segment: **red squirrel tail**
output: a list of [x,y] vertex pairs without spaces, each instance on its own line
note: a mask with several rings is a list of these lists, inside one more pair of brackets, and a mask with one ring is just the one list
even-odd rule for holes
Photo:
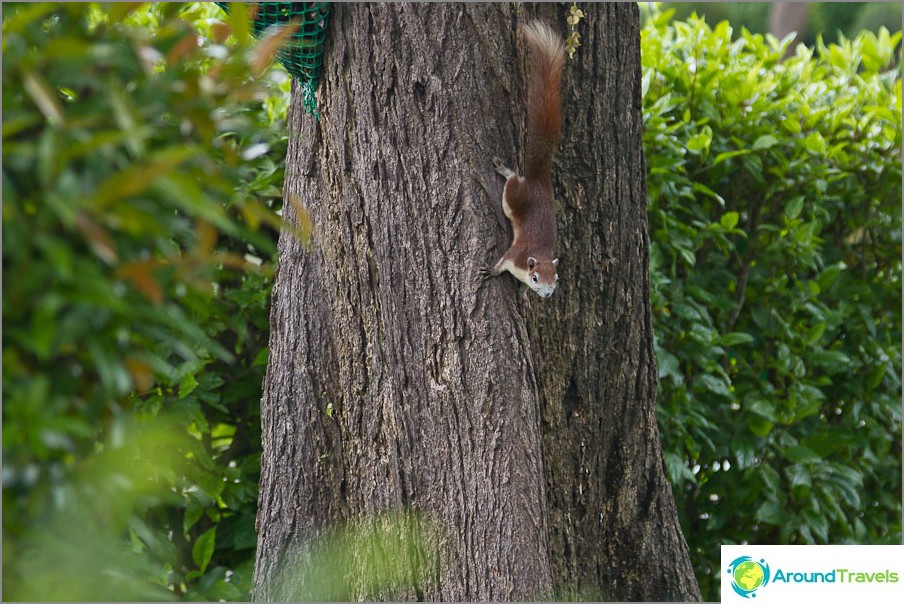
[[527,105],[527,135],[525,156],[525,176],[529,179],[541,179],[547,181],[551,180],[552,160],[560,137],[562,122],[561,99],[561,79],[564,61],[564,47],[560,36],[547,25],[538,20],[522,26],[522,31],[531,49],[531,66],[528,78]]

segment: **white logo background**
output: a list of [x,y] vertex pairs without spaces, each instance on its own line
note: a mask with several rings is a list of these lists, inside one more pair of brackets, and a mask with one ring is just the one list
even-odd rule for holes
[[[721,550],[721,602],[737,604],[748,602],[752,604],[766,604],[816,602],[824,598],[828,604],[837,600],[849,602],[856,598],[862,603],[877,604],[887,602],[904,603],[904,545],[801,545],[797,546],[755,545],[722,545]],[[770,578],[767,584],[755,590],[749,599],[738,595],[732,587],[732,576],[727,571],[732,562],[741,556],[748,556],[758,563],[761,559],[770,567]],[[780,571],[786,575],[803,572],[809,579],[811,573],[827,573],[836,570],[834,583],[782,581],[775,579]],[[848,573],[870,573],[873,582],[856,582]],[[890,573],[897,573],[897,582],[879,582],[878,574],[890,579]]]

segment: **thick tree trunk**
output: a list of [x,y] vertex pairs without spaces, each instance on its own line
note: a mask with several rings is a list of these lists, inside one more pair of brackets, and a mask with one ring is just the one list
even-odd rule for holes
[[[331,21],[318,124],[301,112],[299,94],[293,99],[285,213],[287,224],[300,223],[298,207],[314,227],[309,248],[285,228],[280,241],[280,268],[273,292],[270,357],[262,404],[263,450],[255,599],[268,600],[315,597],[469,600],[537,599],[557,596],[638,600],[700,599],[664,471],[655,414],[656,377],[648,289],[644,169],[641,141],[639,26],[636,5],[585,5],[581,48],[565,68],[565,131],[553,172],[558,211],[561,282],[552,299],[523,301],[509,275],[477,284],[477,267],[500,256],[512,238],[500,206],[503,182],[490,163],[495,154],[516,165],[523,151],[525,46],[514,25],[529,16],[513,5],[335,4]],[[313,544],[339,523],[356,528],[376,523],[390,539],[347,541],[349,564],[325,564]],[[395,586],[377,585],[359,570],[391,546],[380,572],[395,579]],[[312,564],[329,569],[352,592],[324,591]],[[546,5],[539,16],[564,33],[564,7]],[[417,511],[394,521],[383,512]]]

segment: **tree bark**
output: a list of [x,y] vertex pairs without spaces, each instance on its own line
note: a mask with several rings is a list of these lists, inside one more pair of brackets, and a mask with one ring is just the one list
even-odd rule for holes
[[[270,355],[262,402],[263,446],[254,599],[264,601],[319,597],[461,601],[566,598],[641,600],[700,599],[664,469],[655,414],[656,374],[650,315],[644,161],[641,146],[639,19],[635,4],[583,5],[582,45],[566,66],[564,88],[565,129],[554,169],[561,260],[559,288],[551,299],[522,301],[515,280],[504,276],[479,284],[476,269],[505,251],[512,234],[501,208],[502,181],[491,166],[494,154],[516,165],[523,152],[526,47],[515,26],[533,15],[514,5],[334,4],[319,102],[320,124],[302,113],[300,94],[293,94],[283,230],[279,244],[280,266],[273,290]],[[389,540],[347,540],[344,560],[327,580],[348,588],[323,591],[323,551],[315,544],[336,526],[377,526]],[[544,5],[538,16],[565,34],[565,7]],[[298,239],[292,226],[309,222],[313,229],[309,246]],[[386,583],[361,571],[377,557]],[[418,515],[385,516],[409,510]]]
[[[796,32],[795,41],[800,42],[806,33],[810,7],[808,2],[774,2],[769,13],[769,24],[770,32],[780,40],[792,32]],[[784,54],[785,58],[794,54],[795,43],[791,43],[786,49]]]

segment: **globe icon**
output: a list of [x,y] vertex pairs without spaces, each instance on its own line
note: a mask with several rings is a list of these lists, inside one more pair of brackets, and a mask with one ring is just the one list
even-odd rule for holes
[[756,598],[755,591],[767,585],[770,579],[770,568],[763,558],[757,561],[749,556],[739,556],[727,568],[727,576],[731,578],[731,588],[739,595],[744,598]]
[[737,565],[734,570],[733,576],[735,584],[745,591],[751,592],[755,590],[763,584],[765,578],[763,568],[758,564],[752,560],[748,560]]

